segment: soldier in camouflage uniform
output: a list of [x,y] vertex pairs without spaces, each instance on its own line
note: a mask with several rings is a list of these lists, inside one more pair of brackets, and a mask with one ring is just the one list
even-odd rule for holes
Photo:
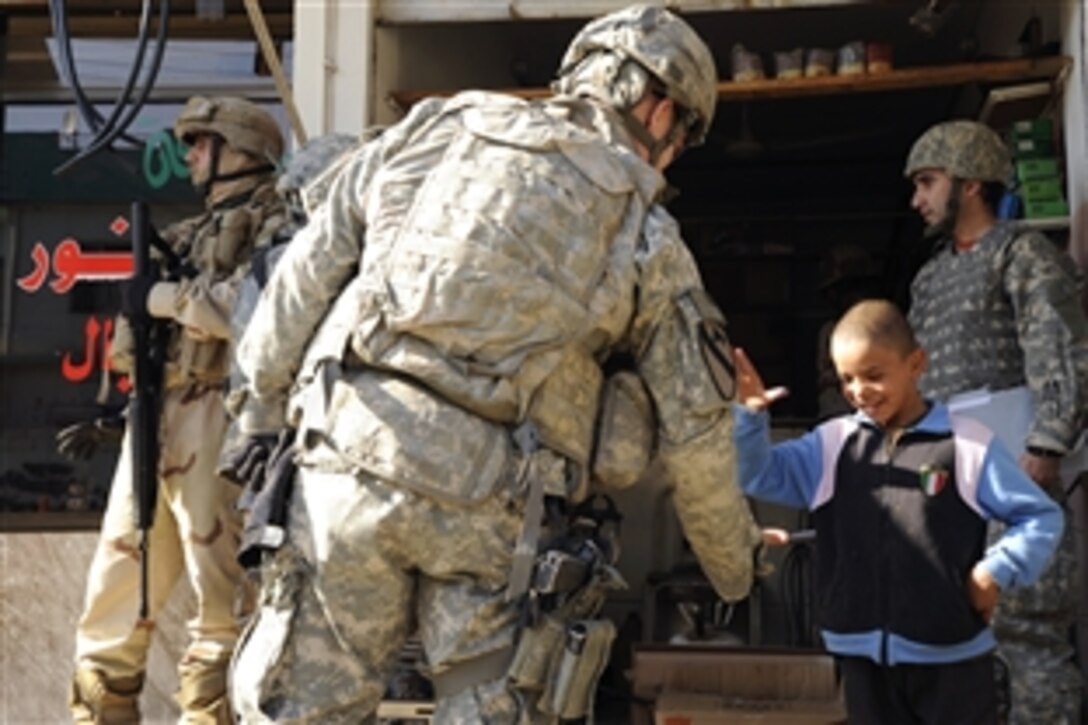
[[[361,143],[361,138],[347,134],[329,134],[312,139],[294,152],[276,180],[275,191],[283,199],[287,221],[278,228],[269,243],[255,248],[249,262],[247,272],[240,281],[230,315],[231,339],[240,341],[262,290],[291,237],[306,224],[308,213],[304,190],[307,186],[327,183],[324,179],[333,173],[338,162],[345,160],[350,150]],[[235,478],[237,473],[233,462],[239,455],[245,440],[238,430],[237,421],[232,421],[225,436],[217,472],[230,478]],[[236,361],[232,360],[229,384],[231,390],[241,388],[245,383]]]
[[[132,282],[126,294],[129,304],[144,304],[153,316],[171,321],[160,418],[159,491],[154,523],[149,535],[148,620],[138,619],[140,572],[132,510],[134,506],[130,435],[126,432],[95,556],[89,573],[84,610],[77,629],[76,666],[71,705],[76,722],[139,723],[138,703],[155,618],[184,572],[196,594],[197,613],[188,624],[191,641],[179,665],[182,723],[231,723],[226,697],[226,669],[239,632],[235,603],[241,573],[235,558],[240,525],[233,507],[239,488],[215,475],[216,459],[227,423],[223,399],[231,352],[229,315],[237,287],[254,249],[266,245],[286,219],[283,204],[274,187],[274,172],[284,144],[277,122],[266,112],[244,99],[193,97],[174,123],[176,136],[191,146],[186,157],[193,183],[203,192],[206,212],[169,227],[162,236],[195,273],[178,281]],[[113,342],[113,370],[132,371],[132,336],[122,316]]]
[[[674,485],[674,501],[685,532],[719,594],[732,601],[747,595],[760,534],[736,485],[731,447],[733,368],[722,316],[707,295],[676,223],[657,201],[666,185],[661,172],[685,146],[701,141],[716,109],[716,71],[710,51],[687,24],[663,8],[635,6],[590,22],[575,38],[563,61],[553,98],[536,103],[482,91],[420,102],[404,120],[358,151],[329,187],[327,199],[289,244],[260,301],[238,351],[249,386],[229,403],[255,442],[287,424],[297,429],[298,466],[285,543],[264,567],[260,605],[232,664],[232,699],[244,722],[361,722],[373,717],[406,633],[418,626],[437,696],[436,722],[527,722],[571,712],[572,696],[537,697],[552,685],[511,677],[515,641],[537,640],[540,630],[520,627],[526,586],[522,564],[537,552],[543,500],[579,500],[591,476],[628,484],[633,476],[614,469],[615,455],[647,433]],[[609,651],[590,635],[595,672],[576,684],[589,694]],[[601,365],[622,354],[630,366],[606,379]],[[605,425],[598,415],[607,410],[642,411],[641,419],[621,414]],[[526,654],[547,661],[563,647]]]
[[[904,174],[916,185],[912,205],[927,222],[927,235],[936,240],[935,251],[913,280],[910,320],[929,356],[929,369],[920,382],[925,395],[943,400],[957,393],[986,388],[997,391],[1027,384],[1038,406],[1019,461],[1030,477],[1062,504],[1065,498],[1059,475],[1059,460],[1074,446],[1083,428],[1088,402],[1088,324],[1080,304],[1073,261],[1040,233],[995,220],[994,209],[1012,172],[1009,154],[1001,140],[991,129],[972,121],[955,121],[936,125],[918,139],[910,153]],[[1009,668],[1012,723],[1080,723],[1081,675],[1072,662],[1071,630],[1077,606],[1078,578],[1073,527],[1069,527],[1050,568],[1036,585],[1003,595],[994,620],[1000,655]]]

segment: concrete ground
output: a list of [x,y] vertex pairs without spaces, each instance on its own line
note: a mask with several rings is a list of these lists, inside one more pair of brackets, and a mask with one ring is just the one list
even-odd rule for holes
[[[85,581],[98,533],[89,532],[0,533],[0,723],[11,725],[70,722],[67,705],[77,620],[81,611]],[[141,702],[144,723],[175,723],[179,712],[171,697],[178,683],[174,666],[183,649],[186,636],[183,621],[196,610],[189,586],[183,582],[158,620],[156,635],[150,655],[149,676]]]

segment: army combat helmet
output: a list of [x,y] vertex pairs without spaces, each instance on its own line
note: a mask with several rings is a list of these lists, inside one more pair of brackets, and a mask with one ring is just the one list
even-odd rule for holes
[[283,152],[283,138],[278,124],[270,114],[250,101],[236,97],[214,97],[192,96],[176,119],[174,126],[175,136],[188,144],[200,133],[219,135],[234,150],[248,154],[261,160],[276,163]]
[[1012,174],[1012,167],[1009,151],[997,133],[988,127],[975,121],[959,120],[937,124],[925,132],[914,144],[908,156],[904,174],[909,179],[922,169],[931,168],[941,169],[955,179],[971,179],[1008,184]]
[[[689,146],[702,143],[714,115],[717,99],[717,74],[713,56],[704,42],[687,23],[663,7],[635,5],[590,21],[574,38],[564,56],[558,74],[557,88],[564,92],[564,78],[574,74],[584,62],[599,53],[610,53],[621,61],[630,60],[639,64],[652,76],[660,91],[680,106],[679,123],[686,134],[685,144]],[[613,76],[620,71],[620,63],[610,66]],[[600,81],[611,82],[611,77]]]

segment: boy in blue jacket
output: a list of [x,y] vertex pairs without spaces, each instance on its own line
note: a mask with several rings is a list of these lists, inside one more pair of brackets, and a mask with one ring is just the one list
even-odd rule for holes
[[[995,723],[996,698],[991,653],[996,644],[988,624],[1001,591],[1033,582],[1046,567],[1064,528],[1061,509],[1024,474],[1012,456],[986,427],[971,419],[951,415],[945,405],[923,399],[916,386],[927,360],[902,314],[890,302],[867,300],[852,307],[839,321],[831,337],[832,358],[853,414],[832,419],[798,439],[771,446],[767,406],[787,393],[781,388],[766,389],[756,369],[741,350],[736,350],[737,393],[735,437],[740,480],[748,496],[810,511],[817,534],[817,615],[827,649],[838,658],[843,676],[847,711],[851,723]],[[988,519],[1008,524],[1003,536],[989,548],[985,546]]]

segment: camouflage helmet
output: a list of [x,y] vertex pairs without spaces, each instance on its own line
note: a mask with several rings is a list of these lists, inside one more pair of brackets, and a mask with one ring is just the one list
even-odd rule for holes
[[914,144],[909,154],[904,172],[905,177],[911,178],[920,170],[928,168],[942,169],[953,178],[970,179],[1007,184],[1012,176],[1012,165],[1009,151],[998,134],[988,127],[975,121],[958,120],[937,124],[926,131]]
[[212,97],[192,96],[175,121],[174,132],[176,137],[189,144],[195,136],[202,133],[219,135],[234,150],[249,154],[259,159],[277,162],[283,152],[283,138],[278,123],[269,113],[250,101],[236,97]]
[[635,61],[646,69],[662,85],[666,95],[695,116],[687,139],[688,146],[701,143],[713,118],[717,101],[717,71],[712,53],[695,31],[683,20],[665,8],[646,5],[635,5],[590,21],[573,39],[561,62],[559,76],[567,75],[584,60],[599,51],[610,51]]
[[338,133],[315,137],[292,153],[289,161],[277,180],[276,187],[277,191],[284,195],[300,191],[310,182],[316,178],[338,158],[349,150],[358,146],[360,142],[359,136],[349,134]]

